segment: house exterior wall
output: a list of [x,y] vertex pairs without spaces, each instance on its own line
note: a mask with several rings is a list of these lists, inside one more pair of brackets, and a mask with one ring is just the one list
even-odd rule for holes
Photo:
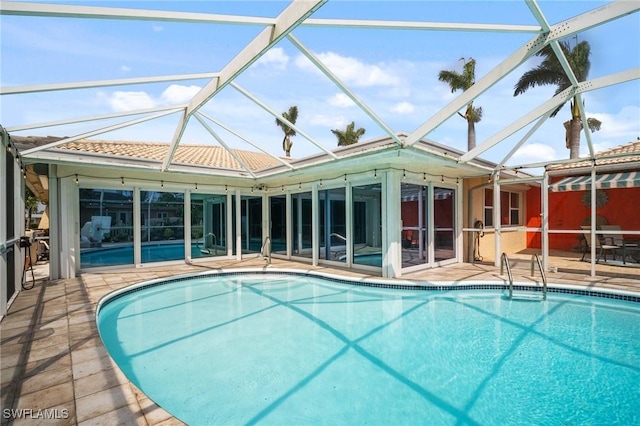
[[[500,242],[501,253],[507,253],[508,255],[517,253],[527,248],[527,236],[525,232],[521,231],[506,232],[502,231]],[[480,253],[484,262],[495,262],[495,233],[489,232],[484,234],[484,236],[480,238]]]
[[[542,218],[541,187],[532,187],[526,194],[525,224],[527,228],[541,228],[542,224]],[[526,248],[542,248],[542,237],[541,232],[534,232],[526,231]]]
[[[477,220],[484,221],[484,190],[493,188],[493,184],[487,182],[486,178],[465,179],[464,192],[465,205],[464,214],[465,227],[473,228]],[[529,236],[527,232],[521,231],[515,231],[516,226],[503,225],[500,237],[500,252],[509,254],[520,252],[528,247]],[[539,206],[540,193],[538,186],[527,189],[521,186],[505,185],[502,189],[506,191],[518,192],[522,194],[523,203],[521,213],[521,225],[528,225],[530,216],[529,211],[530,199],[537,198]],[[495,262],[495,251],[496,237],[494,231],[485,227],[485,233],[479,240],[480,254],[484,262]],[[474,233],[468,231],[465,236],[465,261],[469,262],[473,260],[473,244],[471,243]],[[506,212],[501,212],[502,217]],[[469,208],[471,213],[469,216]]]
[[[549,230],[580,230],[580,226],[590,222],[590,209],[583,201],[584,191],[549,192]],[[621,226],[622,230],[640,230],[640,215],[636,202],[629,202],[640,198],[640,188],[610,188],[604,190],[608,198],[606,205],[597,208],[596,214],[608,224]],[[527,194],[527,227],[539,227],[541,223],[541,217],[540,188],[532,188]],[[557,234],[549,233],[549,246],[550,250],[575,251],[579,249],[581,234]],[[539,233],[527,232],[527,248],[541,248],[541,237]]]

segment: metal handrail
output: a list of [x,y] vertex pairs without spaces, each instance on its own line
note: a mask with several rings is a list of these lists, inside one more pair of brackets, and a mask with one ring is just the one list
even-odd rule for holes
[[206,236],[211,235],[213,237],[212,240],[213,245],[214,249],[214,255],[217,255],[217,238],[215,234],[211,233],[210,233]]
[[204,247],[204,248],[200,246],[200,240],[204,244],[206,244],[205,238],[208,236],[212,236],[214,238],[212,239],[214,251],[214,255],[217,255],[217,238],[215,234],[211,233],[207,233],[206,235],[196,241],[196,245],[201,251],[206,250],[208,254],[210,254],[210,250],[208,248]]
[[347,238],[337,233],[332,233],[331,232],[330,237],[333,236],[337,237],[342,240],[346,242],[347,240]]
[[532,256],[531,261],[531,276],[534,277],[534,260],[537,261],[538,268],[540,271],[543,283],[543,300],[546,300],[547,290],[547,282],[546,275],[542,266],[542,264],[538,255],[534,253]]
[[501,254],[501,262],[500,275],[503,275],[504,271],[505,264],[506,266],[509,282],[509,297],[511,300],[513,293],[513,278],[509,261],[508,257],[506,253]]
[[266,236],[262,246],[261,249],[260,253],[263,258],[265,257],[265,249],[268,242],[269,251],[268,249],[268,254],[267,263],[271,265],[271,241],[269,236]]

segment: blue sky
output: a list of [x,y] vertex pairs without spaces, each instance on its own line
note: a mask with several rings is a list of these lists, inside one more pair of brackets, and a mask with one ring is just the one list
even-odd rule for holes
[[[0,16],[1,82],[2,87],[53,83],[209,72],[219,72],[263,27],[255,26]],[[475,58],[477,81],[534,35],[524,34],[299,27],[292,34],[313,52],[394,131],[411,133],[458,95],[437,79],[439,70],[461,70],[463,58]],[[308,61],[286,38],[234,81],[279,113],[296,104],[301,112],[297,123],[304,132],[330,149],[336,148],[336,139],[330,129],[343,129],[352,121],[367,130],[363,140],[384,135],[383,131]],[[200,80],[5,96],[1,97],[0,123],[5,127],[183,103],[207,82]],[[329,1],[314,14],[314,18],[366,19],[537,25],[524,1]],[[596,152],[633,141],[640,136],[640,82],[636,81],[584,94],[587,115],[603,122],[602,130],[592,135]],[[640,66],[640,12],[579,34],[577,40],[591,43],[591,79]],[[273,117],[230,86],[203,107],[203,112],[275,154],[282,155],[282,134]],[[551,97],[553,87],[535,88],[514,99],[513,86],[519,77],[539,61],[534,58],[501,80],[474,102],[484,110],[483,119],[476,127],[478,144]],[[93,2],[67,4],[168,10],[275,17],[287,6],[287,2],[204,1],[192,2]],[[508,163],[517,164],[568,158],[562,123],[569,118],[568,104],[555,118],[548,120]],[[170,142],[179,116],[175,114],[164,118],[95,137],[94,138]],[[600,6],[604,2],[578,1],[541,1],[540,7],[551,25]],[[466,151],[466,121],[455,115],[425,137]],[[123,119],[31,130],[14,134],[70,136],[124,120]],[[192,118],[181,143],[217,143],[196,120]],[[526,131],[528,127],[481,155],[498,163]],[[300,135],[295,137],[291,156],[299,158],[318,152],[317,148]],[[253,150],[249,145],[215,125],[210,126],[234,148]],[[583,153],[587,152],[583,135]]]

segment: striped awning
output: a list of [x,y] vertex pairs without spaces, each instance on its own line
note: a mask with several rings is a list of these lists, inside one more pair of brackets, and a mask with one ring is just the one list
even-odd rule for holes
[[[621,188],[640,187],[640,172],[624,172],[620,173],[616,173],[595,175],[596,189]],[[591,175],[585,176],[574,176],[565,178],[549,186],[550,191],[556,192],[567,191],[578,191],[591,189]]]

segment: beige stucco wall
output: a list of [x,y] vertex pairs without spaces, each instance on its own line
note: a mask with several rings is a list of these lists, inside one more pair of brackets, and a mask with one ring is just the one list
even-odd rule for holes
[[[473,178],[471,179],[466,179],[463,186],[463,222],[465,228],[471,228],[476,220],[483,220],[484,212],[483,186],[489,182],[484,178]],[[526,249],[526,232],[522,231],[512,231],[513,227],[505,227],[501,235],[500,253],[514,254]],[[495,261],[495,234],[491,231],[487,231],[480,240],[480,254],[485,262],[490,262]],[[473,236],[469,232],[465,232],[464,245],[464,262],[471,262],[469,242],[472,241]],[[523,206],[522,213],[524,215],[526,211],[526,206]],[[472,198],[470,202],[469,196],[470,190],[472,193]],[[469,218],[469,209],[471,209],[471,221]]]
[[[517,231],[513,232],[501,232],[500,253],[506,253],[510,255],[520,252],[526,248],[526,232],[522,231]],[[495,261],[495,233],[486,233],[480,240],[480,252],[484,262],[491,262]]]

